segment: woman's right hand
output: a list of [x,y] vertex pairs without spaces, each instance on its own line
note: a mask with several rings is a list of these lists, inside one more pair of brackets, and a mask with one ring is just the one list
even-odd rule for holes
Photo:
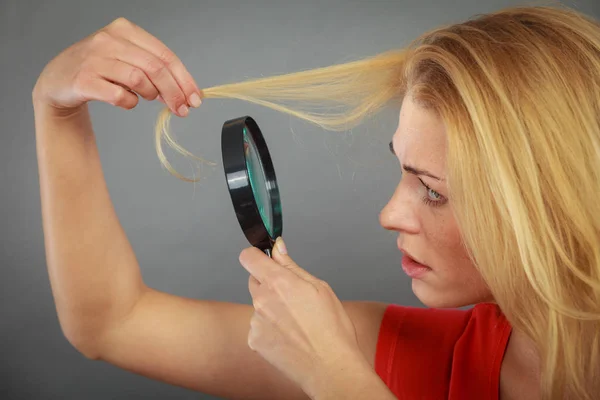
[[99,100],[126,109],[131,109],[138,104],[138,94],[147,100],[159,100],[168,106],[175,115],[187,116],[189,106],[199,107],[201,101],[202,93],[180,59],[162,42],[138,26],[124,18],[118,18],[110,24],[64,50],[47,64],[38,78],[33,93],[34,101],[48,105],[62,113],[69,113],[76,110],[90,100]]

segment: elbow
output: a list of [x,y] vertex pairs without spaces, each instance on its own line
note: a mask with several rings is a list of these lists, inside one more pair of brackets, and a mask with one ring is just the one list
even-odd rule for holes
[[93,360],[100,360],[100,355],[97,347],[92,341],[88,339],[83,335],[75,333],[64,334],[68,342],[80,353],[88,359]]
[[78,329],[67,329],[63,328],[63,334],[69,343],[80,353],[88,359],[93,360],[100,360],[100,355],[99,348],[97,342],[94,337],[84,330]]

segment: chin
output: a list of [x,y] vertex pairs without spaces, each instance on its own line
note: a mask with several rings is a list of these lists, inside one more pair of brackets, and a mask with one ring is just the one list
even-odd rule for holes
[[489,302],[494,300],[490,295],[483,295],[467,291],[462,288],[454,290],[440,290],[421,280],[417,279],[413,279],[412,284],[412,290],[416,297],[426,306],[432,308],[457,308],[471,305],[483,302]]

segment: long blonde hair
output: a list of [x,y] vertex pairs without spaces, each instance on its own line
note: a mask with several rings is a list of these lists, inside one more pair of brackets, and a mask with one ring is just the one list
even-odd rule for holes
[[[409,94],[422,105],[436,112],[445,122],[448,138],[448,173],[449,197],[468,251],[509,322],[535,341],[541,362],[541,389],[544,399],[589,399],[600,393],[600,23],[563,5],[506,8],[493,13],[481,14],[462,23],[443,26],[424,33],[403,49],[390,51],[366,59],[323,68],[204,89],[204,98],[235,98],[270,107],[332,130],[346,130],[392,101],[398,101]],[[172,169],[160,148],[161,139],[190,156],[171,140],[168,124],[170,114],[167,108],[159,116],[156,126],[157,151],[163,164],[177,177],[188,180]],[[332,107],[328,112],[313,112],[315,106]]]

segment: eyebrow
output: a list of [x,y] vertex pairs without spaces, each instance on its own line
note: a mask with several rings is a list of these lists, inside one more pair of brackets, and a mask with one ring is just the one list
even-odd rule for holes
[[[406,164],[401,165],[406,171],[415,175],[422,175],[430,177],[439,181],[444,181],[444,179],[442,179],[436,176],[425,170],[420,169]],[[393,145],[393,139],[389,144],[389,148],[392,153],[392,154],[396,155]]]

